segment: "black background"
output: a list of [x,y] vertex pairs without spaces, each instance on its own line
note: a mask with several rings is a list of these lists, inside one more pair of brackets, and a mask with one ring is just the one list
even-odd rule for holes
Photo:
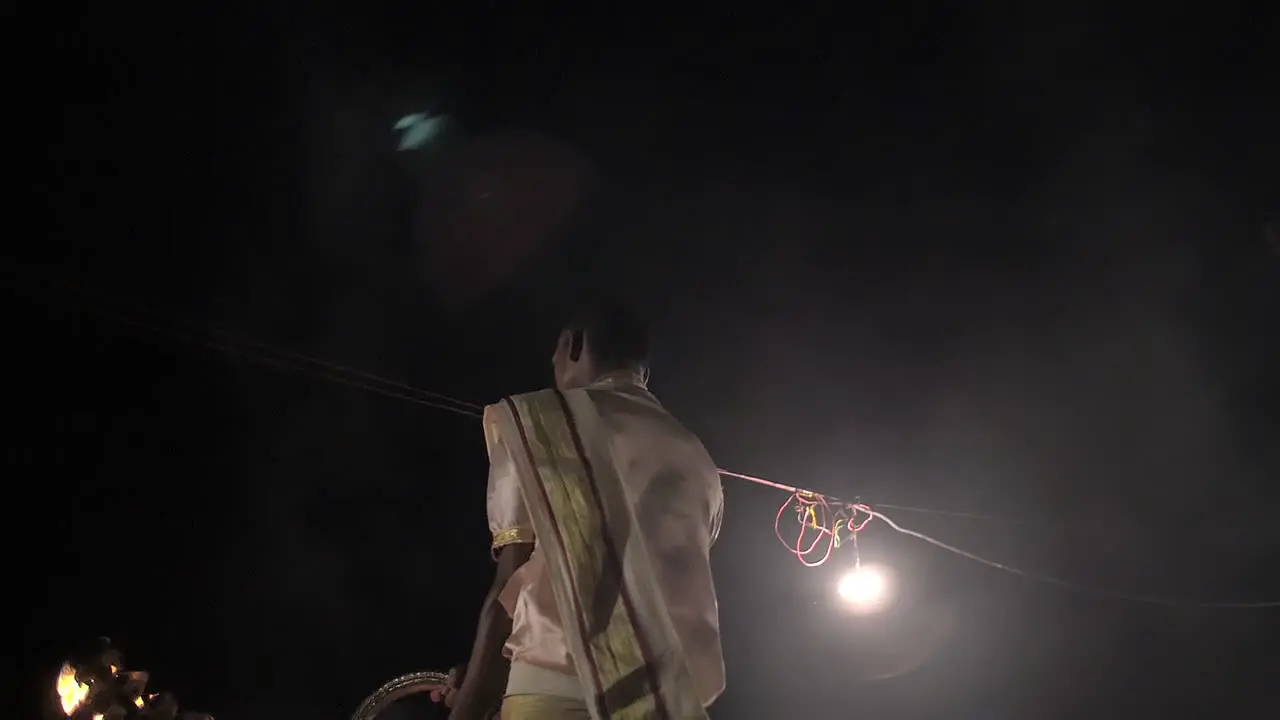
[[[222,3],[215,9],[100,6],[10,10],[11,175],[19,192],[5,254],[10,586],[21,601],[20,675],[33,704],[69,648],[103,633],[187,704],[229,719],[346,716],[364,694],[398,673],[447,665],[463,657],[488,575],[483,442],[475,420],[269,366],[185,340],[212,326],[478,403],[548,384],[549,356],[567,300],[583,285],[617,286],[640,300],[656,323],[655,392],[702,437],[723,467],[862,500],[998,515],[1010,523],[899,510],[895,520],[997,561],[1116,591],[1202,601],[1278,598],[1275,505],[1280,467],[1280,261],[1263,228],[1280,219],[1280,121],[1273,24],[1228,5],[1200,14],[1169,4],[1126,14],[1078,4],[921,4],[908,7],[616,8],[546,16],[489,2],[452,10],[421,3],[295,7]],[[831,588],[849,555],[806,571],[772,537],[778,492],[726,479],[727,521],[715,558],[730,681],[714,717],[1051,718],[1100,713],[1194,718],[1254,715],[1273,702],[1277,611],[1168,608],[1094,597],[989,569],[871,525],[862,556],[897,568],[902,600],[893,614],[855,622],[833,606]],[[423,108],[450,112],[457,132],[435,154],[397,155],[392,123]],[[164,333],[118,321],[103,311],[159,318]]]

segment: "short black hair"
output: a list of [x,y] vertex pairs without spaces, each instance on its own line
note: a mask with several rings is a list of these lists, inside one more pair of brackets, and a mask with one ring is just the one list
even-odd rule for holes
[[592,295],[580,305],[564,329],[587,336],[589,340],[594,361],[599,372],[608,372],[624,369],[648,369],[650,360],[650,334],[649,325],[633,306],[619,298],[605,294]]

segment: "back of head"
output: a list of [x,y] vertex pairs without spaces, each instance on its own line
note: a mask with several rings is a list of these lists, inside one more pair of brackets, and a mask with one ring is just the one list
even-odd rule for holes
[[650,333],[648,324],[632,305],[612,296],[597,294],[581,305],[566,327],[575,337],[584,338],[575,342],[584,345],[589,350],[596,374],[603,374],[620,370],[647,371],[650,360]]

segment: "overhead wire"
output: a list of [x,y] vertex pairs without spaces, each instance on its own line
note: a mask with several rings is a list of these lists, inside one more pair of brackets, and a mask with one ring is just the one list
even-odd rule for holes
[[[982,514],[885,503],[868,504],[857,501],[851,503],[823,493],[725,469],[718,469],[718,474],[789,493],[775,520],[775,531],[781,543],[807,567],[822,566],[845,541],[857,546],[857,536],[871,520],[879,520],[896,532],[977,563],[1024,578],[1099,597],[1150,605],[1199,609],[1280,609],[1280,600],[1252,601],[1201,601],[1159,597],[1095,588],[1049,575],[1031,572],[969,552],[920,532],[903,527],[881,512],[879,508],[993,521],[1011,522],[1005,518]],[[278,370],[313,376],[395,399],[474,418],[482,417],[483,406],[388,378],[225,331],[200,326],[192,322],[181,323],[213,337],[234,341],[230,343],[182,334],[161,323],[144,320],[100,306],[67,303],[119,322],[263,364]],[[794,503],[802,530],[794,545],[782,537],[781,520]],[[52,286],[70,290],[84,296],[104,299],[101,294],[86,292],[68,283],[48,282]],[[803,541],[811,529],[817,533],[807,548]],[[823,555],[815,561],[808,558],[819,550]],[[258,352],[245,351],[246,346]]]
[[[247,360],[255,361],[278,370],[317,377],[384,396],[470,417],[481,418],[483,406],[419,388],[368,372],[263,342],[221,329],[207,327],[177,318],[170,318],[169,324],[144,319],[100,305],[64,302],[64,305],[85,309],[123,324],[147,330],[188,344],[199,345]],[[70,283],[42,277],[50,286],[89,298],[112,301],[116,304],[133,305],[134,313],[153,316],[159,315],[135,303],[122,302],[117,298],[111,298]],[[173,328],[171,324],[180,324],[209,337],[187,334]],[[20,289],[10,287],[23,295]]]
[[874,518],[883,522],[896,532],[922,541],[948,552],[981,564],[1031,580],[1058,586],[1066,589],[1091,595],[1142,604],[1176,608],[1209,609],[1257,609],[1280,608],[1280,600],[1272,601],[1200,601],[1135,594],[1119,591],[1097,588],[1045,574],[1032,572],[985,558],[911,529],[902,527],[887,516],[868,507],[861,508]]

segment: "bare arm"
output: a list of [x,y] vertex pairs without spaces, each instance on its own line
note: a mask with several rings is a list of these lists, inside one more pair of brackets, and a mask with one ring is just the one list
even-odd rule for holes
[[493,582],[482,604],[472,651],[460,679],[460,685],[452,700],[451,720],[477,720],[501,701],[510,669],[502,651],[512,631],[512,620],[499,599],[518,571],[529,559],[533,551],[535,538],[519,481],[518,470],[504,441],[494,426],[486,422],[486,441],[490,463],[486,505],[496,570]]
[[451,720],[469,720],[480,717],[500,702],[506,685],[509,664],[503,654],[503,649],[512,629],[512,620],[497,598],[515,573],[529,558],[534,547],[533,543],[515,543],[497,549],[497,567],[494,581],[482,604],[474,643],[453,708]]

